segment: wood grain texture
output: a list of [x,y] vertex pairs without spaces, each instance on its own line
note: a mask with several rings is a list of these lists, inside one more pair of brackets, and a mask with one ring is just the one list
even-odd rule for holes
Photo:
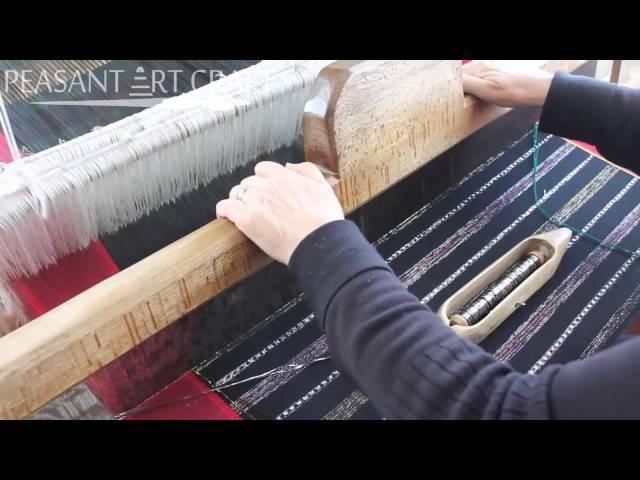
[[613,83],[617,84],[619,83],[622,66],[622,60],[613,60],[613,61],[610,78],[610,82]]
[[[327,174],[334,177],[336,192],[345,211],[350,212],[372,199],[451,147],[512,109],[486,104],[463,94],[461,64],[455,61],[369,61],[365,62],[345,61],[337,62],[321,72],[305,108],[305,158],[321,166]],[[498,63],[522,64],[550,71],[573,71],[585,64],[587,60],[554,60],[550,61],[502,61]]]
[[[350,212],[388,188],[461,139],[455,128],[464,105],[460,62],[427,60],[423,61],[373,61],[350,64],[346,62],[321,72],[316,95],[307,104],[305,119],[314,119],[305,124],[305,133],[313,127],[314,137],[305,138],[305,155],[308,160],[324,165],[340,178],[336,191],[346,212]],[[318,111],[315,107],[318,98],[327,105],[324,119],[316,118]]]
[[182,317],[220,292],[267,264],[269,260],[228,221],[218,220],[202,228],[131,267],[113,276],[35,320],[0,339],[0,418],[22,418],[120,356],[163,328]]
[[[269,263],[269,259],[251,242],[226,220],[216,220],[90,289],[37,319],[0,339],[0,418],[22,418],[133,348],[144,340]],[[322,73],[305,111],[305,150],[308,160],[315,161],[336,175],[336,190],[346,211],[352,211],[508,110],[484,104],[463,96],[459,61],[340,61]],[[547,69],[573,71],[586,61],[554,61],[539,65]]]

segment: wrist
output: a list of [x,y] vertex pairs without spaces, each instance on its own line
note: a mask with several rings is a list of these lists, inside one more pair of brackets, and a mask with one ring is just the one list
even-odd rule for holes
[[319,228],[306,237],[298,246],[291,257],[289,267],[296,278],[310,305],[320,321],[321,328],[324,329],[325,314],[329,304],[345,283],[362,272],[374,269],[381,269],[392,273],[391,269],[373,246],[368,242],[354,223],[348,220],[336,220],[328,223]]
[[326,219],[321,221],[311,222],[305,225],[298,225],[293,236],[287,244],[284,264],[290,266],[292,257],[300,245],[308,238],[317,231],[321,230],[329,224],[337,221],[344,220],[344,216],[343,218]]
[[524,106],[543,107],[550,89],[553,78],[551,73],[544,72],[540,76],[532,77],[528,77],[524,83],[520,95],[520,104]]
[[327,222],[314,229],[297,242],[291,251],[286,263],[291,269],[296,257],[300,257],[300,252],[303,251],[308,252],[321,247],[315,240],[316,236],[324,240],[323,231],[333,228],[327,225],[329,225],[343,220],[336,220]]

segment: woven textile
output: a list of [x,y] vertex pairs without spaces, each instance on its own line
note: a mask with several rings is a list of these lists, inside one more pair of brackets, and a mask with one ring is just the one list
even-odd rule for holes
[[[377,248],[412,293],[435,310],[447,298],[517,243],[528,236],[557,228],[534,205],[532,186],[532,137],[529,133],[504,151],[479,163],[471,173],[376,242]],[[640,271],[631,257],[599,247],[587,240],[574,237],[554,277],[482,343],[482,347],[521,372],[536,373],[550,363],[562,363],[587,357],[608,344],[637,312],[640,299]],[[577,146],[562,139],[545,134],[540,137],[540,165],[537,177],[540,202],[556,221],[563,221],[612,243],[619,243],[632,250],[640,249],[640,186],[635,178]],[[380,418],[363,393],[329,360],[225,389],[224,393],[231,405],[247,418],[284,419],[371,419]],[[212,386],[238,381],[287,364],[303,364],[328,355],[326,343],[301,295],[194,370]]]

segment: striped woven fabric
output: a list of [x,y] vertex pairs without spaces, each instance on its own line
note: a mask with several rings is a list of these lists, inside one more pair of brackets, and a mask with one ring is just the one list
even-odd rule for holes
[[[447,298],[522,239],[557,227],[547,220],[534,203],[532,187],[532,136],[528,134],[505,150],[480,163],[472,172],[377,241],[377,248],[412,293],[435,310]],[[589,241],[574,236],[557,272],[550,281],[482,343],[482,347],[521,372],[536,373],[551,363],[562,363],[587,357],[607,345],[637,313],[640,300],[640,273],[632,257],[597,246]],[[540,139],[540,166],[537,178],[541,205],[553,215],[553,220],[565,222],[605,240],[608,244],[619,243],[632,250],[640,249],[640,186],[637,179],[579,147],[560,138],[544,134]],[[224,389],[223,393],[234,408],[246,418],[269,419],[373,419],[380,417],[368,400],[330,359]],[[305,364],[328,355],[326,342],[302,296],[298,296],[265,320],[193,370],[212,387],[236,382],[285,365]]]

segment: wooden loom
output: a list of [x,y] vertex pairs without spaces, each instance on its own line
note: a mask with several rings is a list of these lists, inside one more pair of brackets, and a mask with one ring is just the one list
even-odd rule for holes
[[[0,339],[0,418],[22,418],[215,296],[268,264],[270,260],[227,221],[216,220],[85,292],[39,318]],[[437,156],[509,110],[482,104],[463,95],[460,66],[458,61],[341,61],[323,69],[305,109],[305,157],[323,167],[335,184],[335,190],[346,212],[355,210]],[[587,61],[546,61],[538,65],[550,71],[574,71]]]

